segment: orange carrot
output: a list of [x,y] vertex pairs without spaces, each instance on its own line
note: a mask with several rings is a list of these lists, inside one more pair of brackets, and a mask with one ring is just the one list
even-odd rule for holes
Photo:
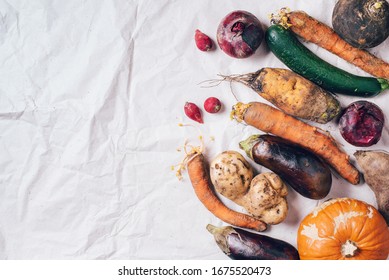
[[331,166],[346,180],[355,185],[359,183],[360,175],[358,170],[350,163],[348,155],[340,149],[334,139],[330,136],[321,132],[319,128],[310,125],[291,116],[286,114],[279,110],[263,103],[257,102],[252,102],[248,104],[238,103],[234,106],[231,116],[239,121],[243,121],[247,124],[252,126],[265,132],[270,133],[283,138],[303,147],[319,156]]
[[290,29],[294,33],[302,38],[303,40],[311,42],[329,51],[370,74],[376,77],[389,79],[389,63],[386,62],[365,50],[354,47],[342,39],[332,28],[310,16],[306,13],[302,11],[296,11],[288,12],[283,8],[278,16],[278,19],[274,19]]
[[258,231],[262,231],[266,230],[267,226],[265,223],[251,216],[233,210],[224,205],[216,195],[212,188],[212,184],[206,167],[207,165],[204,157],[200,152],[192,155],[188,155],[190,158],[187,163],[187,168],[189,176],[195,192],[197,196],[204,206],[217,217],[225,222],[235,226],[251,229]]

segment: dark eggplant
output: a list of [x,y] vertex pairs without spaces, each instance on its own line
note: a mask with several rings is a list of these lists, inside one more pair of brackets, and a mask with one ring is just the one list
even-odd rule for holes
[[217,227],[210,224],[205,228],[213,235],[218,246],[229,258],[236,260],[300,260],[297,249],[287,242],[264,235],[256,234],[237,228],[229,226],[221,227]]
[[332,176],[329,168],[319,157],[308,151],[287,141],[282,138],[270,135],[254,135],[239,143],[241,149],[245,151],[247,155],[257,163],[269,169],[281,177],[283,181],[303,196],[312,199],[321,199],[327,196],[331,188],[332,182]]

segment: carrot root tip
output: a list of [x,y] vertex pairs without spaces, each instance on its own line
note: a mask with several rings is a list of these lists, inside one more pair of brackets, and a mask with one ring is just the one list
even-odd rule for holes
[[242,122],[244,119],[244,115],[246,111],[251,105],[249,104],[245,104],[241,102],[238,102],[238,103],[234,105],[230,114],[230,118],[233,119],[237,120],[238,122]]
[[286,29],[287,29],[293,25],[289,22],[289,18],[288,16],[291,11],[290,8],[286,7],[284,7],[280,9],[278,13],[270,15],[270,20],[272,24],[278,24],[282,26]]

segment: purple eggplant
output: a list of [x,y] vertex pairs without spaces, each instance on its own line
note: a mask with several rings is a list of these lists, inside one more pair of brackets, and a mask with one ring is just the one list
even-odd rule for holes
[[282,138],[270,135],[253,135],[246,140],[239,143],[241,149],[245,151],[247,155],[257,163],[269,169],[281,177],[285,183],[286,183],[303,196],[312,199],[321,199],[327,196],[331,188],[332,182],[332,177],[330,169],[322,160],[312,153],[287,141]]
[[297,249],[287,242],[264,235],[254,233],[230,226],[218,227],[208,224],[206,228],[213,235],[218,246],[229,258],[236,260],[299,260],[299,255]]

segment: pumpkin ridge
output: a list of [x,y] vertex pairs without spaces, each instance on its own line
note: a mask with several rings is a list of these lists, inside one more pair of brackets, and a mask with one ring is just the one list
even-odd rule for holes
[[[367,230],[366,232],[365,228],[368,223],[367,220],[370,218],[367,214],[365,218],[365,219],[359,232],[356,236],[356,238],[360,243],[364,243],[364,239],[366,239],[366,237],[372,232],[368,232],[368,235],[366,235]],[[370,208],[369,208],[370,210],[372,209]]]
[[320,260],[329,259],[333,260],[338,259],[343,259],[348,260],[359,259],[370,260],[379,259],[383,260],[388,258],[389,250],[389,230],[385,220],[375,207],[363,201],[350,198],[341,198],[328,201],[317,207],[301,221],[298,231],[297,244],[301,259],[313,259]]

